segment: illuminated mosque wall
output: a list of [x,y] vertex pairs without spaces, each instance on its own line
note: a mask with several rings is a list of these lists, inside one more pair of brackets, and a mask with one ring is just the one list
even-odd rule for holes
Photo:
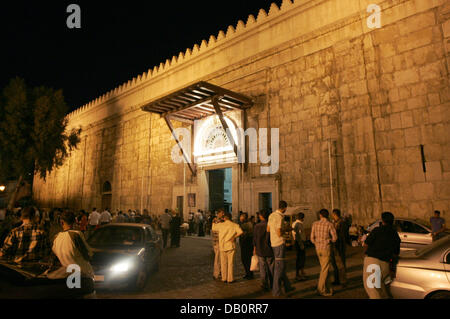
[[[233,214],[240,210],[255,214],[261,202],[259,194],[271,192],[273,205],[282,198],[292,206],[301,206],[312,211],[325,207],[338,207],[354,216],[355,222],[364,223],[371,221],[383,210],[389,210],[398,215],[423,218],[435,209],[448,212],[450,197],[450,145],[448,72],[449,68],[450,4],[444,0],[298,0],[293,2],[285,0],[280,8],[273,4],[268,13],[261,10],[258,15],[218,33],[118,87],[68,115],[71,127],[83,126],[81,144],[63,166],[49,175],[45,182],[35,176],[33,196],[44,207],[97,208],[110,203],[112,209],[147,209],[159,215],[167,207],[177,208],[177,197],[189,193],[196,194],[195,207],[184,206],[184,212],[208,208],[207,165],[200,165],[194,178],[185,165],[173,163],[170,154],[175,143],[164,120],[157,115],[141,111],[142,105],[201,80],[250,96],[256,101],[245,118],[239,113],[228,115],[237,119],[238,126],[245,120],[248,128],[279,128],[280,150],[280,166],[277,174],[261,175],[259,162],[242,165],[232,164],[232,180]],[[382,28],[370,29],[367,24],[367,6],[373,3],[380,5]],[[174,121],[175,127],[188,126]],[[110,182],[111,189],[103,187]]]

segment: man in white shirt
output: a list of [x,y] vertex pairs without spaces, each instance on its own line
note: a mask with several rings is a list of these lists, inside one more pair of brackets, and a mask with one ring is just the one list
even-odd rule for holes
[[94,290],[94,271],[89,261],[93,254],[91,249],[85,240],[83,233],[72,229],[75,222],[75,215],[71,212],[64,212],[61,216],[61,223],[63,231],[59,232],[53,243],[52,250],[59,262],[58,264],[47,273],[47,277],[51,279],[60,279],[67,278],[71,273],[67,271],[69,266],[76,265],[80,268],[81,276],[80,288],[84,291],[91,292]]
[[92,250],[85,240],[84,235],[79,231],[72,229],[75,222],[75,215],[71,212],[64,212],[61,216],[61,224],[63,229],[55,238],[53,242],[52,250],[58,259],[62,267],[62,268],[48,274],[48,278],[64,278],[68,276],[66,270],[69,265],[78,265],[80,268],[82,277],[93,278],[94,273],[89,261],[93,254]]
[[165,213],[160,217],[161,227],[163,239],[163,245],[165,249],[167,244],[168,238],[168,236],[170,228],[170,222],[172,218],[172,217],[169,212],[169,209],[165,209]]
[[281,296],[281,282],[283,282],[286,294],[287,293],[296,289],[291,286],[291,285],[285,271],[285,242],[282,229],[283,228],[284,214],[287,208],[287,203],[284,201],[279,201],[279,209],[277,210],[269,216],[267,230],[270,234],[270,239],[272,248],[274,253],[275,261],[274,270],[273,285],[272,294],[275,296]]
[[90,232],[94,230],[99,224],[100,217],[100,213],[97,212],[96,208],[93,208],[93,210],[90,214],[88,218],[88,231]]
[[227,211],[224,215],[224,222],[220,223],[214,223],[212,227],[213,232],[218,231],[221,268],[222,280],[224,282],[232,283],[236,281],[234,281],[234,260],[236,245],[236,239],[243,234],[243,232],[239,225],[231,221],[232,216]]
[[112,217],[108,210],[108,208],[106,208],[100,215],[99,221],[100,225],[104,225],[110,223],[112,219]]

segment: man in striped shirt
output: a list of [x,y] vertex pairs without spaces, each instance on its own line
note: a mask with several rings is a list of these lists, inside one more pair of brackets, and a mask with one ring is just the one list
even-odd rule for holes
[[311,234],[311,241],[315,246],[317,255],[321,266],[321,270],[317,290],[320,295],[325,296],[332,296],[333,292],[328,275],[331,262],[331,243],[336,242],[337,238],[336,230],[332,223],[328,220],[329,214],[328,210],[323,209],[319,211],[320,216],[320,220],[313,223]]
[[18,227],[12,230],[5,240],[3,246],[0,250],[0,256],[8,259],[16,263],[31,262],[36,262],[46,257],[49,251],[49,244],[47,238],[42,230],[40,230],[37,224],[33,223],[35,213],[35,209],[32,207],[27,207],[22,210],[21,215],[22,224]]

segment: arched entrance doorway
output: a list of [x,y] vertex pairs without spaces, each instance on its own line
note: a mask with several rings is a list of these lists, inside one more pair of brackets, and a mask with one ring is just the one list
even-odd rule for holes
[[[208,210],[213,211],[223,208],[228,212],[232,213],[233,197],[233,175],[232,171],[234,166],[236,169],[237,159],[228,135],[224,130],[218,116],[214,115],[207,118],[201,121],[197,128],[194,145],[194,155],[197,163],[205,173],[205,185],[208,189],[203,191],[207,197],[206,206]],[[228,127],[235,142],[239,147],[239,142],[237,134],[235,119],[227,117],[223,117]]]
[[112,196],[112,190],[111,183],[108,181],[107,181],[103,183],[102,190],[102,211],[106,209],[107,209],[111,210]]

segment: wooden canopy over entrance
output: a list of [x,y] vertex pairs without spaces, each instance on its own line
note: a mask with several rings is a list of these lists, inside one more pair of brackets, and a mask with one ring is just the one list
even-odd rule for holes
[[151,102],[141,107],[143,111],[156,113],[163,117],[177,142],[190,169],[194,176],[196,173],[196,169],[191,158],[193,154],[186,154],[185,150],[181,147],[181,143],[175,135],[171,119],[187,123],[193,125],[194,121],[212,115],[217,114],[224,130],[227,134],[229,139],[234,146],[234,151],[237,156],[237,147],[230,132],[229,134],[228,126],[222,114],[234,110],[245,110],[253,105],[252,99],[246,96],[206,82],[201,81]]

